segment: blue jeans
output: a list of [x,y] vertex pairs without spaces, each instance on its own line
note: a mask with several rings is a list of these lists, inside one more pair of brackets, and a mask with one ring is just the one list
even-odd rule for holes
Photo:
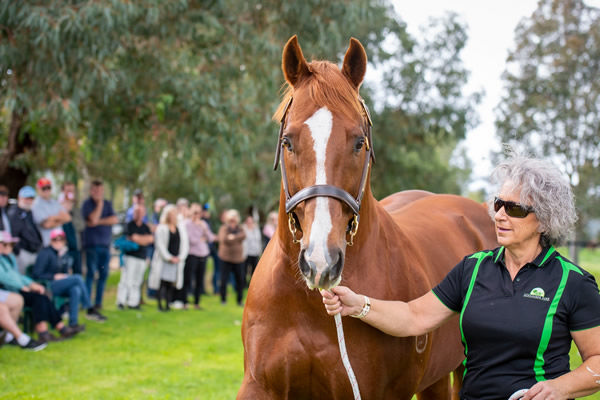
[[80,304],[84,309],[88,309],[91,307],[89,294],[81,276],[82,275],[71,275],[66,278],[57,280],[51,282],[51,288],[53,295],[69,298],[69,325],[73,326],[78,324],[78,313]]
[[108,276],[110,255],[108,247],[100,246],[94,246],[85,248],[86,256],[86,263],[87,267],[85,283],[91,300],[92,286],[95,276],[96,271],[98,271],[98,278],[96,288],[95,306],[101,306],[102,302],[105,285]]

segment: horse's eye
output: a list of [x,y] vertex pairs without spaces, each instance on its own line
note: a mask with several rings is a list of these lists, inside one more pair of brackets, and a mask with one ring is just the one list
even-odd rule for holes
[[292,144],[288,137],[283,137],[282,140],[282,145],[284,148],[288,148],[286,149],[291,152],[293,150],[292,148]]
[[359,138],[358,138],[355,143],[354,150],[356,152],[360,151],[363,147],[365,143],[365,139],[364,136]]

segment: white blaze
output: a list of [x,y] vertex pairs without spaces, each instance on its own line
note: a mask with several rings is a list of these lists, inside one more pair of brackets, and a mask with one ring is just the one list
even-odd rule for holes
[[[316,206],[314,219],[312,223],[310,237],[310,245],[306,253],[306,259],[310,262],[314,263],[317,269],[316,283],[318,283],[321,273],[331,259],[327,247],[327,239],[332,227],[331,217],[329,211],[329,199],[326,197],[316,197]],[[328,142],[332,128],[332,114],[325,106],[315,112],[305,123],[309,128],[314,142],[313,146],[316,156],[316,175],[314,185],[327,184],[325,164],[326,152]]]

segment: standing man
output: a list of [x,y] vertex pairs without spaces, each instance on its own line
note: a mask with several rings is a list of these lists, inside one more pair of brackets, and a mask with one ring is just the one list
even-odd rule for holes
[[86,223],[86,227],[83,234],[83,246],[85,250],[87,270],[86,273],[86,286],[91,299],[92,287],[96,272],[98,272],[98,278],[94,306],[97,310],[102,308],[102,301],[105,284],[109,273],[110,247],[112,235],[112,225],[119,223],[114,211],[111,202],[104,199],[104,189],[102,180],[92,180],[90,190],[90,197],[83,203],[81,211],[84,219]]
[[32,206],[32,210],[34,222],[38,225],[39,230],[42,236],[44,246],[50,245],[50,231],[55,228],[60,227],[71,220],[71,216],[61,205],[58,201],[52,198],[52,184],[50,180],[46,178],[40,178],[37,183],[38,195],[34,201]]
[[35,224],[32,212],[32,207],[36,193],[34,189],[30,186],[24,186],[19,190],[17,207],[11,208],[9,217],[12,230],[12,235],[18,238],[19,242],[15,245],[14,252],[17,258],[17,265],[21,274],[25,274],[27,267],[34,264],[38,253],[43,246],[42,237],[37,225]]
[[0,184],[0,230],[5,231],[12,233],[11,227],[8,214],[9,198],[9,191],[7,186]]

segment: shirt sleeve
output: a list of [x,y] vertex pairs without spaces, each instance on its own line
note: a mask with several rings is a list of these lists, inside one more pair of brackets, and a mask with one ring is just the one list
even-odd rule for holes
[[[569,322],[569,330],[574,331],[588,329],[593,327],[600,326],[600,294],[598,286],[593,276],[585,271],[583,276],[577,276],[577,280],[575,284],[572,288],[572,301],[570,305]],[[573,271],[571,274],[575,274]]]
[[453,311],[460,312],[462,307],[464,294],[462,280],[463,282],[463,274],[465,266],[465,258],[460,263],[456,265],[438,285],[432,289],[433,292],[440,301],[447,307]]

